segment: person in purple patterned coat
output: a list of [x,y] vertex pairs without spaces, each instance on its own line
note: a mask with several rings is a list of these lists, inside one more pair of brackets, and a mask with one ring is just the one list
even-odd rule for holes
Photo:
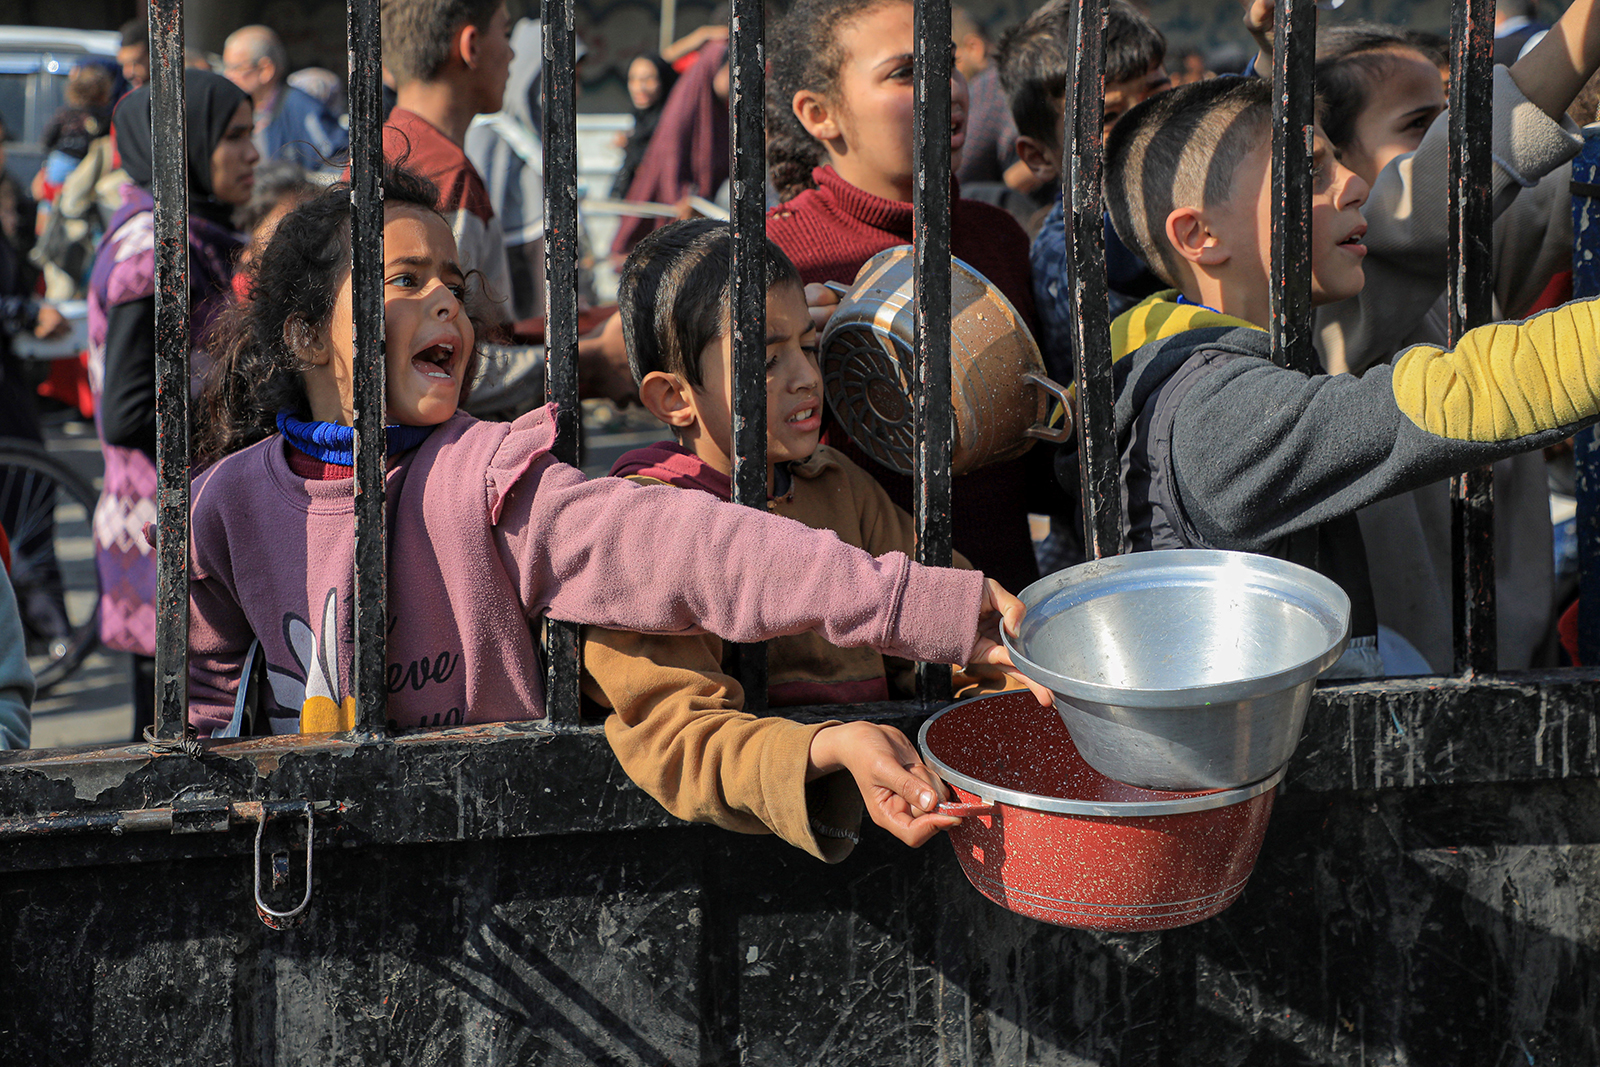
[[[90,378],[97,402],[96,423],[105,456],[105,482],[93,521],[101,590],[100,637],[107,648],[133,654],[134,740],[153,722],[156,560],[142,530],[156,519],[155,415],[156,371],[152,121],[149,86],[125,96],[113,113],[113,138],[132,183],[124,189],[124,204],[111,221],[91,274],[89,300]],[[234,261],[243,239],[232,229],[232,210],[249,199],[258,154],[252,143],[253,122],[251,97],[224,77],[191,69],[185,74],[191,345],[198,352],[211,321],[228,296]],[[192,368],[198,376],[203,359]]]

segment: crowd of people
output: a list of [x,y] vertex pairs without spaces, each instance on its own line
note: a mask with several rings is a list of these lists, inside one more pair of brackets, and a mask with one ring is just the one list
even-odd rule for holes
[[[846,285],[876,253],[913,242],[915,9],[911,0],[796,0],[767,25],[766,363],[769,509],[733,508],[729,226],[693,215],[692,199],[728,196],[728,44],[725,18],[626,68],[633,117],[611,198],[679,206],[683,219],[627,218],[610,249],[621,271],[615,308],[587,306],[579,391],[646,408],[667,439],[623,455],[607,478],[588,479],[551,457],[558,429],[543,401],[543,98],[539,23],[511,18],[502,0],[385,0],[384,281],[390,564],[389,717],[397,730],[542,718],[539,621],[583,623],[584,692],[626,774],[675,815],[782,838],[829,862],[848,854],[865,816],[913,846],[954,822],[937,808],[942,786],[900,731],[878,724],[750,715],[722,643],[770,640],[771,705],[859,703],[911,695],[916,661],[949,664],[959,694],[1020,686],[998,637],[1023,611],[1012,592],[1082,557],[1074,450],[1040,449],[953,479],[954,568],[915,565],[911,480],[874,462],[825,410],[817,340]],[[1132,549],[1228,548],[1310,560],[1350,594],[1353,638],[1335,678],[1451,670],[1450,541],[1444,478],[1494,462],[1500,667],[1512,670],[1576,659],[1555,636],[1570,600],[1556,585],[1545,454],[1600,417],[1600,340],[1593,303],[1572,301],[1569,162],[1600,56],[1600,0],[1575,0],[1552,28],[1505,4],[1493,87],[1495,323],[1446,346],[1446,43],[1414,28],[1344,22],[1319,28],[1310,263],[1317,349],[1327,373],[1310,376],[1272,364],[1269,339],[1272,0],[1247,0],[1237,60],[1169,53],[1162,30],[1127,0],[1113,0],[1105,33],[1105,233],[1127,537]],[[268,26],[242,26],[225,40],[218,73],[196,55],[185,75],[192,345],[196,374],[189,670],[191,723],[201,736],[352,729],[352,303],[342,86],[327,70],[290,70],[283,43]],[[153,718],[156,339],[149,50],[141,24],[129,25],[118,64],[74,70],[33,193],[48,209],[53,284],[81,286],[89,301],[89,372],[106,469],[95,525],[105,646],[132,656],[137,731]],[[953,10],[951,249],[1009,299],[1057,379],[1071,380],[1076,360],[1061,182],[1072,44],[1070,2],[1050,0],[1000,34]],[[0,294],[8,330],[59,331],[13,250],[27,235],[0,186]],[[0,714],[0,740],[26,744],[26,699]]]

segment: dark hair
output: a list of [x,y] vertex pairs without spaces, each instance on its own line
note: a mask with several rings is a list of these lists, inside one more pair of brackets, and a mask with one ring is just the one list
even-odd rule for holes
[[1319,30],[1316,43],[1315,79],[1318,120],[1324,134],[1335,148],[1342,149],[1354,140],[1356,120],[1366,106],[1374,85],[1392,74],[1401,57],[1394,54],[1399,51],[1414,51],[1436,66],[1448,63],[1447,44],[1435,35],[1372,22],[1357,22]]
[[[305,365],[285,336],[295,322],[312,332],[327,324],[351,265],[349,185],[334,184],[284,217],[269,240],[245,271],[248,295],[223,316],[211,349],[217,356],[208,374],[195,429],[195,464],[200,467],[276,433],[277,412],[288,408],[302,418],[311,417],[302,375]],[[397,167],[386,167],[380,188],[385,207],[406,205],[437,213],[438,189],[425,179]],[[483,324],[470,296],[467,311],[480,337]],[[477,367],[475,358],[466,366],[465,381],[470,383]]]
[[65,94],[69,106],[80,109],[104,108],[111,103],[112,80],[108,72],[95,62],[81,62],[72,69],[68,77]]
[[237,230],[248,235],[286,198],[303,202],[317,195],[322,187],[311,180],[305,168],[291,159],[274,159],[262,163],[254,170],[255,179],[249,201],[234,212],[234,223]]
[[381,0],[382,60],[398,85],[435,79],[446,65],[455,31],[469,24],[481,30],[486,29],[504,0]]
[[[1005,32],[998,47],[996,65],[1018,132],[1046,145],[1058,145],[1057,122],[1063,112],[1072,57],[1073,37],[1071,18],[1072,4],[1064,0],[1050,0],[1020,24]],[[1106,85],[1144,77],[1154,64],[1164,61],[1167,41],[1158,27],[1126,0],[1110,0],[1104,38]]]
[[1117,235],[1169,284],[1180,284],[1180,272],[1165,233],[1166,219],[1176,207],[1218,205],[1232,197],[1234,177],[1245,156],[1268,141],[1272,118],[1271,83],[1261,78],[1225,77],[1194,83],[1157,94],[1129,110],[1113,128],[1105,144],[1105,197]]
[[798,92],[809,89],[833,100],[837,87],[839,71],[845,57],[837,38],[841,25],[879,8],[913,0],[799,0],[768,32],[767,51],[770,67],[766,86],[767,158],[769,176],[781,202],[815,186],[811,171],[828,160],[825,147],[807,132],[793,111],[792,100]]
[[[728,332],[731,289],[732,235],[728,223],[707,219],[674,222],[647,235],[631,252],[619,276],[618,303],[631,370],[637,383],[653,370],[679,375],[697,389],[704,384],[700,356],[707,345]],[[781,284],[802,285],[798,271],[787,255],[772,240],[764,240],[766,288],[769,292]]]
[[142,44],[148,48],[149,43],[148,26],[147,20],[143,18],[134,18],[123,24],[119,31],[121,39],[119,48]]

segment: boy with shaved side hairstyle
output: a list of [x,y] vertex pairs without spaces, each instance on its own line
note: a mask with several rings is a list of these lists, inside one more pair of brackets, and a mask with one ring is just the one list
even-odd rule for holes
[[[1118,233],[1170,286],[1119,316],[1112,325],[1115,393],[1114,417],[1128,507],[1125,523],[1134,550],[1192,547],[1261,552],[1307,563],[1340,583],[1353,600],[1353,642],[1333,676],[1372,676],[1382,673],[1366,554],[1354,513],[1370,503],[1490,462],[1559,441],[1600,418],[1600,303],[1574,302],[1518,324],[1496,323],[1468,332],[1453,350],[1418,344],[1363,375],[1309,376],[1272,364],[1269,333],[1271,236],[1271,85],[1260,79],[1231,78],[1192,84],[1154,97],[1125,114],[1106,144],[1106,198]],[[1358,294],[1363,286],[1366,182],[1340,164],[1319,132],[1315,143],[1309,264],[1313,304],[1322,305]]]

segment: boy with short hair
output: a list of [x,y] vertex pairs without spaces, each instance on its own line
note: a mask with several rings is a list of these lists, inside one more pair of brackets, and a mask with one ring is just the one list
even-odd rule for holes
[[383,0],[381,12],[384,65],[396,81],[397,102],[383,129],[383,154],[390,164],[402,163],[435,184],[440,190],[439,210],[451,224],[465,268],[481,272],[486,289],[499,301],[510,295],[510,273],[503,236],[482,177],[463,151],[466,133],[475,115],[499,111],[511,61],[511,23],[503,0]]
[[[504,0],[382,0],[383,67],[395,80],[397,100],[382,131],[384,159],[422,174],[440,190],[439,212],[450,222],[465,269],[481,273],[481,287],[496,304],[492,318],[499,326],[510,323],[511,271],[503,230],[484,180],[465,152],[465,138],[475,116],[501,111],[512,59],[512,26]],[[494,358],[486,361],[471,395],[469,410],[481,417],[512,418],[543,402],[545,353],[541,344],[496,347]],[[622,404],[631,397],[619,327],[607,321],[604,330],[579,342],[580,396],[605,395]]]
[[[1072,59],[1071,4],[1065,0],[1051,0],[1003,37],[996,62],[1018,132],[1016,151],[1040,185],[1060,186],[1067,84]],[[1164,68],[1166,41],[1158,27],[1125,0],[1112,0],[1104,33],[1105,73],[1102,134],[1109,132],[1125,111],[1171,85]],[[1041,346],[1052,375],[1064,381],[1071,379],[1074,319],[1066,283],[1066,231],[1061,197],[1057,196],[1030,248],[1034,294],[1043,328]],[[1119,241],[1108,219],[1105,228],[1108,281],[1114,314],[1161,287],[1158,279]]]
[[[1145,101],[1122,118],[1106,145],[1106,199],[1118,232],[1171,286],[1118,317],[1112,327],[1116,396],[1114,421],[1123,463],[1128,529],[1133,549],[1200,547],[1262,552],[1307,562],[1342,584],[1354,604],[1352,649],[1343,665],[1345,676],[1381,673],[1366,556],[1354,512],[1372,502],[1502,458],[1556,442],[1600,418],[1600,304],[1572,303],[1519,324],[1492,324],[1469,332],[1452,351],[1420,344],[1362,376],[1308,376],[1273,365],[1268,332],[1271,223],[1271,86],[1263,80],[1234,78],[1185,86]],[[1323,305],[1358,294],[1363,286],[1365,182],[1341,165],[1319,133],[1315,145],[1310,263],[1313,303]]]
[[[585,628],[585,695],[615,712],[606,719],[606,735],[627,774],[675,815],[748,833],[772,832],[820,858],[835,862],[849,852],[867,799],[874,820],[910,844],[920,844],[954,820],[929,813],[938,785],[899,730],[869,722],[811,724],[744,713],[742,688],[722,667],[722,643],[712,635],[647,635]],[[672,224],[645,237],[630,256],[621,276],[618,304],[642,403],[673,430],[675,440],[636,450],[618,459],[611,474],[731,498],[731,361],[728,284],[732,241],[727,224],[704,219]],[[822,405],[816,334],[796,267],[770,240],[766,244],[768,465],[769,509],[877,554],[914,550],[914,524],[869,474],[819,440]],[[895,680],[909,685],[909,663],[888,660],[872,650],[840,649],[807,633],[769,641],[769,697],[773,705],[858,703],[889,698]],[[677,546],[680,552],[715,552],[715,546]],[[774,559],[775,567],[805,567],[802,560]]]

